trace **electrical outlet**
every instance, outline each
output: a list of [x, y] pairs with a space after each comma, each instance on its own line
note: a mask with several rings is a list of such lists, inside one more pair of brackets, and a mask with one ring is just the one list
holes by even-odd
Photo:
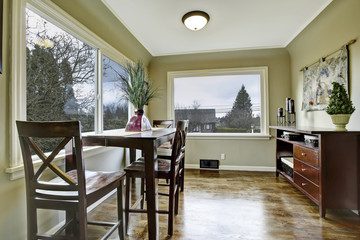
[[222, 153], [220, 157], [221, 160], [225, 160], [226, 158], [226, 154], [224, 153]]

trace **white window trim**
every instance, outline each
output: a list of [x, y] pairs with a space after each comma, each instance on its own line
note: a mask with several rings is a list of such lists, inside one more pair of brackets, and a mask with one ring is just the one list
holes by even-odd
[[[16, 120], [26, 120], [26, 37], [25, 14], [26, 7], [30, 9], [46, 19], [51, 19], [54, 24], [91, 46], [97, 49], [97, 61], [101, 61], [102, 54], [121, 64], [130, 60], [120, 52], [91, 31], [51, 1], [43, 0], [17, 0], [12, 2], [12, 19], [11, 40], [12, 44], [11, 49], [11, 92], [10, 124], [9, 132], [10, 138], [9, 167], [4, 171], [10, 174], [10, 179], [14, 179], [19, 178], [19, 171], [23, 171], [23, 165], [20, 147], [16, 125]], [[97, 80], [96, 93], [96, 97], [97, 111], [102, 111], [101, 92], [101, 82]], [[103, 125], [102, 115], [97, 113], [95, 121], [95, 131], [99, 132]], [[101, 79], [102, 70], [101, 64], [97, 63], [96, 76]], [[133, 112], [133, 107], [129, 103], [129, 113]]]
[[261, 100], [261, 133], [250, 134], [234, 133], [188, 133], [188, 139], [206, 139], [210, 140], [215, 139], [246, 139], [261, 140], [270, 139], [271, 137], [269, 134], [269, 112], [268, 83], [268, 66], [264, 66], [260, 67], [239, 68], [219, 69], [196, 70], [184, 71], [178, 71], [168, 72], [167, 77], [167, 115], [168, 119], [175, 119], [174, 110], [174, 78], [189, 77], [211, 76], [220, 75], [230, 75], [237, 74], [241, 71], [242, 74], [260, 74]]

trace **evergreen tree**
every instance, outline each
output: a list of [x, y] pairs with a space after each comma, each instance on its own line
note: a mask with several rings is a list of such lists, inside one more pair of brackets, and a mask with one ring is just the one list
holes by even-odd
[[224, 123], [226, 127], [235, 128], [249, 129], [251, 128], [252, 120], [252, 106], [251, 99], [249, 95], [246, 90], [244, 85], [242, 85], [241, 88], [238, 93], [234, 103], [232, 109], [224, 118], [222, 122]]
[[52, 54], [44, 48], [35, 45], [35, 49], [31, 50], [27, 49], [27, 119], [33, 121], [58, 120], [63, 118], [64, 101], [61, 93], [63, 92], [59, 83], [59, 68], [57, 63]]

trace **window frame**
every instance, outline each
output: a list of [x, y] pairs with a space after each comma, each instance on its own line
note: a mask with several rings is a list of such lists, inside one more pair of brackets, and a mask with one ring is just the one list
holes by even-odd
[[[16, 120], [26, 120], [26, 20], [26, 8], [29, 9], [75, 37], [96, 49], [95, 86], [95, 97], [96, 101], [95, 112], [95, 132], [100, 134], [103, 130], [103, 114], [102, 91], [102, 56], [105, 56], [120, 64], [130, 60], [120, 52], [91, 31], [51, 1], [33, 0], [18, 0], [12, 2], [12, 21], [11, 34], [12, 38], [11, 55], [11, 69], [10, 100], [11, 102], [9, 122], [10, 141], [9, 166], [5, 171], [11, 174], [10, 178], [11, 180], [19, 178], [18, 171], [22, 170], [22, 164], [21, 150], [18, 141], [18, 135], [16, 127]], [[128, 119], [130, 115], [134, 108], [129, 103], [129, 114]]]
[[167, 115], [168, 119], [175, 119], [174, 102], [174, 78], [192, 77], [209, 76], [234, 75], [260, 74], [261, 109], [260, 113], [261, 119], [261, 133], [188, 133], [188, 139], [257, 139], [270, 139], [269, 130], [269, 117], [268, 82], [268, 66], [262, 66], [260, 67], [234, 68], [220, 69], [191, 70], [187, 71], [172, 71], [167, 73]]

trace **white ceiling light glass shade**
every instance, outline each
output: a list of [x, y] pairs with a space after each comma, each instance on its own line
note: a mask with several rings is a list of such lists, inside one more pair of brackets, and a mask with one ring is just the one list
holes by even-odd
[[192, 30], [196, 31], [201, 29], [207, 24], [210, 19], [209, 15], [206, 13], [202, 11], [192, 11], [187, 13], [183, 16], [182, 21], [186, 27]]

